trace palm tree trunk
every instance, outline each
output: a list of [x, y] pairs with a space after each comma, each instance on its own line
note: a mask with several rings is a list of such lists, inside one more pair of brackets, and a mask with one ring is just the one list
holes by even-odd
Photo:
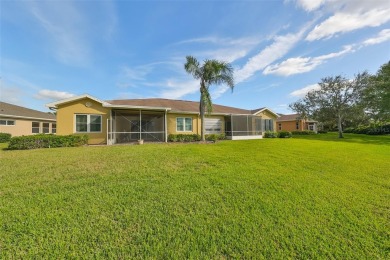
[[205, 141], [205, 127], [204, 123], [205, 113], [205, 107], [203, 95], [204, 95], [202, 90], [201, 92], [200, 103], [200, 108], [201, 124], [201, 141]]

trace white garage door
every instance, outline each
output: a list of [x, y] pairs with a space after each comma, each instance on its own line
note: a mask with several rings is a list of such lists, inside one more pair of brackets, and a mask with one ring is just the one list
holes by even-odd
[[205, 118], [205, 133], [208, 134], [218, 134], [222, 133], [222, 121], [221, 119], [211, 118]]

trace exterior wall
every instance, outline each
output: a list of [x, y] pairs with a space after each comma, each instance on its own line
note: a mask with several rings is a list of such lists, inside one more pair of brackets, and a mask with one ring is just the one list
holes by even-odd
[[277, 127], [277, 125], [276, 121], [277, 117], [273, 114], [267, 111], [263, 111], [261, 112], [256, 114], [257, 116], [261, 116], [262, 119], [271, 119], [275, 120], [273, 122], [274, 131], [276, 131]]
[[[84, 98], [73, 102], [60, 105], [57, 110], [57, 135], [82, 134], [88, 134], [89, 138], [88, 144], [106, 144], [107, 132], [107, 118], [109, 117], [110, 109], [102, 106], [102, 104], [88, 98]], [[100, 133], [76, 133], [75, 128], [75, 114], [93, 114], [102, 115], [102, 128]], [[90, 107], [85, 106], [88, 101], [92, 104]]]
[[31, 135], [36, 133], [32, 133], [32, 122], [39, 122], [40, 124], [40, 133], [43, 133], [42, 124], [45, 123], [49, 123], [49, 133], [52, 133], [52, 124], [55, 124], [55, 122], [51, 121], [38, 120], [28, 119], [24, 119], [8, 117], [1, 117], [1, 119], [10, 120], [11, 120], [15, 121], [15, 125], [0, 125], [0, 132], [5, 133], [9, 133], [13, 136]]
[[[200, 128], [200, 116], [197, 114], [186, 114], [172, 113], [168, 113], [167, 116], [167, 134], [200, 134], [201, 129]], [[192, 118], [192, 131], [184, 131], [186, 132], [180, 131], [178, 132], [176, 128], [176, 118], [179, 117]]]
[[[277, 122], [277, 131], [300, 131], [309, 130], [309, 123], [304, 120], [299, 120], [299, 129], [296, 129], [296, 120], [293, 120], [289, 121], [281, 121]], [[317, 130], [317, 124], [315, 123], [313, 124], [315, 125], [314, 129], [315, 133]], [[279, 124], [283, 125], [281, 130], [279, 130]]]

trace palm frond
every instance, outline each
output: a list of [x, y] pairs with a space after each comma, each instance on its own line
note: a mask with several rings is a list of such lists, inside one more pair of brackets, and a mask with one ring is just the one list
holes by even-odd
[[195, 57], [191, 56], [187, 56], [186, 58], [187, 62], [185, 63], [184, 67], [187, 73], [191, 74], [196, 79], [200, 79], [201, 77], [201, 67], [200, 69], [198, 60]]

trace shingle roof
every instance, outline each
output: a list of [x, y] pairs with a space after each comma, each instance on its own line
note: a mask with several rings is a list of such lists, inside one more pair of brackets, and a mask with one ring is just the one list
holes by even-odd
[[280, 117], [275, 121], [293, 121], [297, 120], [300, 116], [299, 114], [290, 114], [286, 115], [280, 115]]
[[0, 116], [8, 116], [13, 117], [11, 116], [25, 118], [42, 119], [46, 119], [52, 121], [56, 120], [56, 116], [52, 114], [47, 113], [31, 109], [15, 105], [0, 101]]
[[[294, 121], [300, 119], [300, 115], [298, 114], [290, 114], [286, 115], [282, 114], [278, 114], [281, 116], [275, 121]], [[307, 117], [306, 122], [319, 122], [314, 120], [313, 119], [308, 118]]]
[[[172, 113], [175, 111], [180, 112], [188, 112], [199, 113], [199, 102], [192, 101], [178, 100], [165, 99], [157, 98], [150, 98], [148, 99], [137, 99], [115, 100], [106, 100], [106, 102], [115, 105], [134, 106], [157, 107], [171, 108]], [[252, 110], [241, 109], [232, 107], [213, 104], [213, 114], [252, 114]]]

